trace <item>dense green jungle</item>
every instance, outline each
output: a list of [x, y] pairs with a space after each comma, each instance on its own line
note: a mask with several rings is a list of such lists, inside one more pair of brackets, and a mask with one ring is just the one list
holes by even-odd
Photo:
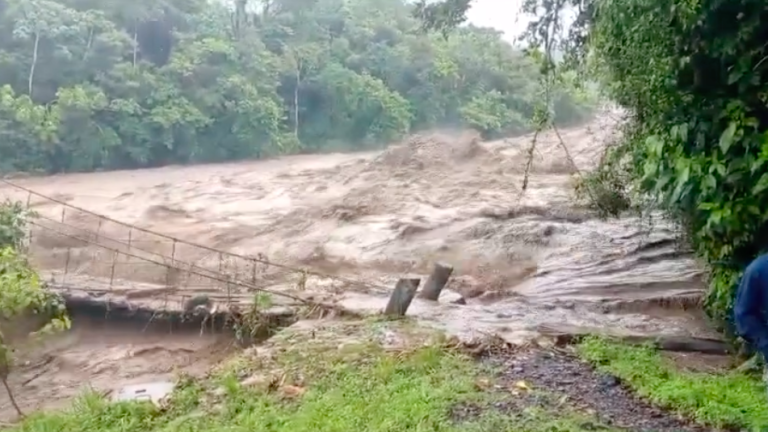
[[[66, 0], [3, 0], [0, 6], [0, 170], [48, 173], [119, 169], [268, 157], [292, 153], [368, 149], [385, 145], [415, 131], [445, 127], [475, 128], [490, 138], [531, 130], [531, 118], [541, 94], [539, 68], [529, 57], [503, 40], [500, 33], [491, 29], [468, 27], [445, 34], [425, 32], [410, 3], [397, 0], [301, 0], [214, 2], [203, 0], [122, 1]], [[573, 74], [557, 86], [554, 108], [563, 124], [579, 122], [591, 116], [595, 95], [576, 88]]]

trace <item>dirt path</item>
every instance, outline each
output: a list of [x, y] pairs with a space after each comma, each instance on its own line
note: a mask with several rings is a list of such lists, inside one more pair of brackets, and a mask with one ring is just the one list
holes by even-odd
[[[552, 408], [565, 403], [583, 412], [594, 414], [600, 423], [623, 430], [638, 432], [665, 432], [704, 431], [709, 429], [691, 423], [673, 414], [653, 406], [639, 398], [625, 387], [614, 377], [596, 372], [592, 367], [576, 358], [554, 352], [538, 350], [530, 350], [504, 355], [494, 355], [482, 360], [487, 364], [502, 371], [500, 384], [505, 388], [518, 389], [519, 396], [515, 401], [497, 408], [510, 412], [537, 406]], [[540, 392], [546, 392], [548, 397], [522, 391], [515, 385], [521, 381]]]

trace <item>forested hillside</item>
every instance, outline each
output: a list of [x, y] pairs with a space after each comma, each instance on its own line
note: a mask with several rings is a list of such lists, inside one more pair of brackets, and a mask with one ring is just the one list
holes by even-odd
[[[394, 140], [411, 131], [448, 125], [474, 127], [490, 137], [526, 129], [539, 93], [536, 66], [489, 29], [466, 28], [444, 35], [424, 33], [403, 0], [240, 0], [231, 4], [201, 0], [0, 0], [0, 171], [57, 172], [156, 166], [171, 163], [209, 162], [332, 149], [364, 148]], [[577, 121], [589, 115], [587, 98], [563, 85], [555, 107], [562, 123]]]

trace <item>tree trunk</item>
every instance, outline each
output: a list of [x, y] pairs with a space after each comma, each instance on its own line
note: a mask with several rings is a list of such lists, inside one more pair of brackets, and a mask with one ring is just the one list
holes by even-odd
[[33, 51], [33, 56], [28, 79], [28, 94], [31, 99], [33, 95], [33, 88], [34, 76], [38, 57], [38, 53], [40, 36], [39, 32], [35, 32], [35, 37]]
[[[659, 350], [678, 352], [694, 352], [706, 354], [721, 355], [732, 354], [730, 346], [724, 341], [710, 338], [679, 335], [605, 335], [610, 339], [631, 345], [641, 345], [650, 344]], [[579, 343], [584, 338], [594, 333], [589, 330], [571, 326], [557, 328], [544, 324], [534, 329], [543, 336], [552, 339], [556, 345], [566, 345]]]
[[86, 60], [92, 46], [94, 34], [94, 30], [95, 29], [91, 28], [89, 30], [89, 34], [85, 51], [83, 56], [82, 61]]
[[294, 133], [296, 138], [298, 139], [299, 123], [299, 88], [301, 81], [301, 75], [300, 71], [301, 67], [301, 62], [297, 59], [296, 66], [296, 83], [294, 93]]
[[137, 63], [138, 41], [138, 20], [134, 20], [134, 24], [133, 45], [133, 67], [135, 68]]
[[24, 414], [18, 405], [13, 394], [12, 390], [11, 390], [6, 377], [2, 377], [2, 382], [6, 390], [9, 397], [9, 399], [12, 405], [20, 417], [24, 418]]
[[239, 5], [239, 1], [237, 6], [236, 6], [234, 22], [234, 31], [235, 39], [238, 40], [240, 39], [240, 30], [241, 24], [240, 26], [241, 18], [241, 11]]
[[236, 14], [235, 21], [235, 30], [236, 38], [240, 39], [242, 36], [242, 30], [245, 26], [247, 4], [247, 0], [237, 0], [235, 14]]

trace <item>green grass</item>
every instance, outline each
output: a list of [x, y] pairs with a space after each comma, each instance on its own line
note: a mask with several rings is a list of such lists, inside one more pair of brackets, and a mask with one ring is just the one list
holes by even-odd
[[734, 372], [716, 374], [682, 371], [653, 348], [632, 346], [600, 338], [594, 337], [586, 340], [577, 347], [580, 355], [603, 371], [618, 377], [643, 397], [658, 405], [675, 411], [703, 424], [718, 428], [735, 428], [739, 430], [762, 431], [768, 430], [768, 398], [765, 387], [761, 382], [753, 377]]
[[[145, 403], [108, 403], [95, 396], [84, 396], [68, 411], [33, 415], [9, 431], [16, 432], [161, 432], [265, 432], [376, 432], [419, 431], [442, 432], [461, 431], [572, 432], [604, 430], [589, 418], [559, 407], [557, 415], [545, 408], [525, 409], [515, 413], [504, 413], [489, 408], [476, 418], [458, 423], [451, 419], [451, 409], [458, 404], [469, 403], [485, 406], [506, 397], [516, 397], [507, 392], [485, 392], [476, 383], [480, 377], [489, 377], [489, 371], [480, 369], [470, 358], [434, 347], [424, 347], [408, 353], [391, 354], [372, 346], [361, 345], [343, 350], [334, 349], [333, 353], [308, 352], [305, 346], [283, 352], [271, 365], [246, 359], [235, 361], [216, 377], [204, 382], [187, 381], [178, 389], [169, 406], [162, 410]], [[286, 374], [288, 382], [300, 382], [306, 390], [301, 396], [285, 399], [276, 391], [268, 392], [253, 386], [245, 387], [235, 377], [254, 372], [265, 372], [276, 365]]]

